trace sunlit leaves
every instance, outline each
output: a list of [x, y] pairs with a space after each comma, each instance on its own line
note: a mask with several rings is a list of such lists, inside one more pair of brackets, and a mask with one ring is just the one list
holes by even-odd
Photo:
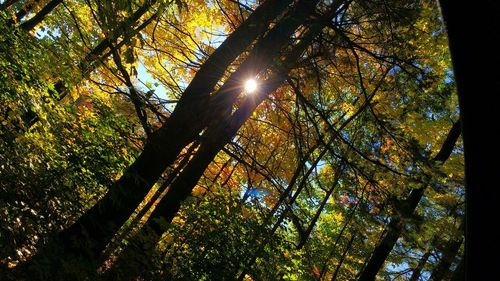
[[[425, 1], [355, 1], [326, 27], [294, 64], [286, 83], [264, 100], [238, 132], [208, 166], [172, 224], [160, 219], [159, 223], [167, 232], [158, 248], [158, 256], [143, 258], [155, 264], [157, 271], [148, 272], [150, 278], [199, 280], [232, 279], [243, 270], [254, 280], [304, 280], [331, 279], [335, 273], [340, 281], [357, 275], [392, 220], [401, 219], [405, 231], [389, 259], [390, 265], [415, 265], [413, 258], [432, 246], [435, 236], [447, 242], [458, 234], [455, 221], [463, 214], [463, 161], [460, 143], [446, 164], [431, 163], [458, 115], [454, 84], [445, 38], [436, 7]], [[121, 26], [145, 1], [66, 1], [45, 19], [34, 38], [2, 25], [1, 89], [0, 131], [2, 138], [1, 192], [9, 198], [0, 211], [7, 215], [1, 231], [22, 239], [13, 241], [4, 238], [7, 250], [1, 261], [12, 262], [33, 250], [39, 238], [70, 223], [100, 198], [133, 160], [148, 138], [146, 127], [155, 130], [168, 123], [172, 109], [199, 68], [227, 35], [234, 30], [258, 3], [250, 1], [240, 7], [236, 1], [196, 1], [155, 1], [140, 18]], [[413, 214], [401, 216], [402, 205], [410, 190], [426, 188], [422, 202]], [[164, 173], [159, 183], [184, 171], [180, 159], [192, 160], [192, 155], [182, 154]], [[227, 69], [216, 89], [247, 56], [246, 50]], [[19, 133], [27, 121], [22, 117], [30, 112], [36, 113], [39, 122]], [[86, 56], [102, 42], [110, 42], [94, 59]], [[55, 92], [59, 82], [66, 86], [65, 99]], [[139, 114], [145, 113], [146, 128], [140, 123]], [[243, 103], [240, 98], [232, 107], [236, 110]], [[388, 266], [381, 276], [392, 276]], [[204, 133], [194, 141], [205, 143]], [[286, 47], [279, 57], [288, 55]], [[277, 70], [271, 68], [263, 77]]]

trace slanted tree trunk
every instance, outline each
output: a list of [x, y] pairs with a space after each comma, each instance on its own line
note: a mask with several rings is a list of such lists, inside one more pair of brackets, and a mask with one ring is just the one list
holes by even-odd
[[351, 237], [348, 242], [337, 265], [332, 276], [331, 281], [336, 281], [337, 279], [338, 274], [347, 254], [351, 248], [353, 243], [356, 236], [356, 232], [351, 235]]
[[7, 9], [12, 5], [19, 1], [20, 0], [8, 0], [4, 1], [1, 5], [0, 3], [0, 10], [5, 10]]
[[[463, 237], [461, 234], [459, 237], [455, 237], [451, 239], [443, 246], [442, 255], [441, 259], [434, 269], [433, 269], [429, 280], [436, 281], [441, 281], [447, 277], [451, 274], [450, 267], [455, 260], [458, 255], [458, 253], [463, 242]], [[462, 222], [459, 227], [459, 231], [462, 232], [464, 231], [464, 222]]]
[[[212, 131], [204, 140], [196, 154], [180, 175], [174, 180], [165, 196], [156, 207], [143, 227], [146, 231], [144, 235], [148, 239], [141, 239], [140, 233], [129, 241], [129, 245], [124, 251], [115, 265], [119, 271], [116, 272], [110, 271], [105, 279], [120, 280], [134, 280], [139, 273], [148, 271], [151, 265], [147, 260], [154, 255], [154, 249], [164, 231], [163, 223], [170, 223], [177, 213], [180, 208], [181, 204], [191, 193], [192, 189], [198, 181], [206, 168], [217, 154], [221, 150], [225, 143], [229, 142], [239, 127], [239, 122], [236, 117], [228, 125], [227, 123]], [[248, 109], [243, 109], [239, 115], [246, 115], [245, 111], [253, 112]]]
[[325, 206], [328, 201], [328, 200], [338, 184], [338, 182], [342, 173], [342, 163], [336, 170], [334, 175], [334, 179], [332, 185], [329, 190], [328, 189], [326, 193], [324, 196], [322, 201], [315, 214], [311, 220], [308, 227], [300, 236], [300, 240], [296, 248], [297, 249], [299, 250], [303, 248], [310, 236]]
[[[283, 12], [293, 0], [285, 0], [281, 1], [273, 0], [268, 0], [261, 5], [219, 46], [198, 71], [179, 101], [179, 104], [186, 103], [190, 103], [189, 99], [196, 100], [198, 95], [208, 95], [223, 75], [228, 66], [260, 35], [265, 31], [271, 21]], [[112, 52], [110, 50], [113, 38], [105, 38], [89, 52], [83, 60], [78, 65], [84, 79], [91, 71], [96, 69]], [[149, 0], [143, 5], [127, 19], [120, 24], [113, 32], [113, 37], [118, 38], [147, 12], [158, 1], [154, 0]], [[159, 13], [156, 13], [138, 27], [132, 32], [127, 32], [125, 38], [114, 47], [118, 49], [125, 44], [134, 36], [147, 26], [151, 21], [158, 17]], [[58, 81], [54, 86], [55, 92], [53, 96], [60, 100], [68, 94], [68, 90], [63, 81]], [[31, 127], [38, 121], [37, 117], [32, 114], [26, 118], [27, 128]], [[206, 102], [204, 99], [198, 103]]]
[[[229, 64], [257, 37], [252, 34], [262, 32], [266, 28], [270, 21], [283, 11], [292, 1], [286, 0], [281, 2], [274, 0], [270, 0], [262, 4], [234, 33], [238, 33], [241, 35], [233, 36], [233, 40], [227, 40], [213, 52], [219, 54], [212, 54], [199, 71], [193, 80], [194, 84], [199, 85], [205, 82], [207, 86], [205, 88], [213, 89], [214, 85], [220, 78]], [[126, 43], [159, 16], [158, 12], [155, 13], [136, 28], [129, 32], [125, 32], [135, 25], [137, 21], [157, 3], [157, 0], [148, 0], [130, 16], [113, 29], [111, 38], [105, 38], [94, 47], [77, 66], [81, 73], [82, 78], [86, 78], [88, 74], [97, 68], [107, 58], [113, 53], [111, 49], [113, 40], [123, 35], [126, 37], [113, 47], [117, 50]], [[54, 86], [54, 92], [50, 94], [57, 100], [61, 100], [68, 94], [69, 89], [63, 81], [58, 81]], [[39, 121], [39, 119], [34, 112], [28, 112], [23, 118], [27, 130]], [[196, 89], [190, 85], [191, 89], [188, 87], [184, 96], [194, 92], [206, 92], [206, 89]]]
[[[402, 232], [405, 220], [411, 217], [414, 212], [424, 193], [426, 187], [425, 186], [419, 189], [413, 189], [405, 200], [400, 201], [400, 206], [398, 206], [397, 214], [391, 217], [387, 232], [374, 250], [368, 262], [358, 278], [358, 281], [373, 281], [396, 243]], [[461, 129], [460, 120], [454, 123], [446, 139], [437, 155], [433, 159], [434, 162], [439, 162], [444, 163], [449, 157], [461, 133]]]
[[54, 10], [63, 0], [52, 0], [44, 6], [40, 11], [27, 21], [23, 22], [20, 26], [23, 30], [29, 31], [33, 29], [33, 28], [44, 20], [46, 16]]
[[24, 17], [27, 14], [31, 11], [40, 0], [35, 0], [32, 2], [30, 2], [19, 11], [16, 14], [16, 18], [17, 22], [20, 22]]
[[419, 260], [418, 264], [417, 265], [413, 270], [412, 274], [409, 280], [410, 281], [418, 281], [421, 275], [423, 269], [428, 260], [431, 255], [432, 252], [431, 249], [427, 249], [426, 251]]
[[[52, 246], [59, 245], [67, 258], [74, 257], [88, 261], [95, 261], [116, 232], [132, 213], [161, 175], [168, 165], [172, 164], [182, 149], [196, 138], [205, 125], [205, 118], [208, 114], [207, 104], [209, 96], [218, 80], [222, 77], [224, 71], [255, 39], [266, 31], [269, 23], [286, 9], [291, 1], [275, 0], [269, 0], [258, 7], [240, 27], [233, 32], [207, 60], [197, 73], [183, 94], [173, 113], [161, 128], [153, 133], [140, 155], [117, 182], [112, 186], [107, 194], [72, 225], [57, 235]], [[31, 264], [36, 264], [38, 260], [51, 259], [42, 251], [32, 259]], [[56, 270], [61, 261], [53, 260], [49, 262]]]
[[36, 0], [32, 1], [31, 3], [31, 1], [24, 5], [23, 6], [20, 10], [17, 11], [15, 15], [15, 20], [14, 18], [9, 20], [7, 24], [9, 25], [13, 25], [17, 22], [20, 22], [34, 7], [40, 0]]
[[[122, 254], [122, 259], [115, 265], [118, 269], [115, 273], [111, 269], [107, 279], [118, 279], [128, 278], [139, 273], [135, 270], [147, 271], [149, 265], [143, 262], [145, 256], [149, 256], [158, 242], [164, 230], [162, 223], [170, 223], [179, 210], [182, 202], [187, 198], [207, 167], [213, 160], [217, 154], [235, 135], [238, 130], [250, 116], [255, 109], [270, 93], [274, 91], [285, 81], [287, 72], [291, 66], [321, 29], [314, 27], [302, 40], [300, 44], [287, 56], [286, 61], [276, 68], [278, 70], [272, 77], [261, 83], [258, 95], [248, 96], [238, 110], [229, 117], [230, 110], [220, 109], [227, 116], [220, 116], [217, 123], [213, 122], [207, 129], [202, 138], [202, 144], [193, 158], [171, 185], [165, 197], [160, 201], [144, 226], [147, 232], [148, 241], [144, 241], [138, 236], [129, 243], [129, 247]], [[282, 29], [277, 24], [278, 33], [270, 32], [268, 37], [262, 39], [284, 47], [289, 39], [276, 40], [275, 35], [283, 36]], [[236, 96], [240, 90], [239, 88], [234, 89], [230, 96]], [[143, 254], [137, 255], [138, 248], [147, 250]], [[130, 265], [131, 261], [140, 266], [134, 269]], [[303, 9], [296, 9], [298, 13], [303, 13]], [[226, 94], [229, 92], [220, 92], [215, 95]], [[121, 269], [127, 270], [126, 274], [121, 273]], [[305, 20], [307, 14], [304, 14], [301, 21]], [[278, 56], [278, 48], [273, 55]], [[290, 29], [289, 37], [294, 30]], [[297, 14], [293, 14], [294, 21]], [[275, 58], [270, 57], [271, 62]], [[285, 68], [280, 69], [281, 65]]]

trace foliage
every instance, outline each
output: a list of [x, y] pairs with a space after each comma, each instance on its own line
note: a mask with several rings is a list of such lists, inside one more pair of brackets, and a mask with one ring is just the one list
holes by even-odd
[[[408, 280], [427, 252], [431, 253], [418, 274], [424, 278], [437, 268], [447, 250], [446, 246], [464, 235], [458, 226], [464, 215], [464, 175], [462, 143], [459, 139], [445, 163], [434, 161], [459, 113], [455, 85], [446, 36], [436, 4], [432, 1], [365, 1], [348, 1], [290, 66], [283, 63], [303, 40], [315, 17], [311, 17], [298, 28], [257, 77], [264, 89], [267, 79], [287, 67], [287, 79], [261, 102], [235, 135], [226, 140], [223, 131], [211, 136], [215, 123], [230, 128], [229, 121], [244, 106], [250, 94], [239, 96], [224, 109], [212, 103], [224, 87], [253, 54], [262, 55], [268, 51], [257, 48], [287, 16], [279, 15], [222, 72], [203, 107], [208, 111], [189, 114], [215, 120], [195, 120], [207, 124], [180, 151], [139, 206], [104, 252], [99, 275], [105, 280], [107, 271], [122, 262], [143, 272], [122, 271], [123, 280], [268, 280], [356, 280], [394, 221], [401, 221], [402, 232], [378, 274], [378, 280]], [[21, 26], [49, 2], [18, 1], [0, 12], [0, 243], [2, 250], [0, 257], [6, 276], [14, 276], [29, 257], [34, 257], [59, 234], [84, 215], [134, 169], [150, 172], [135, 165], [149, 145], [161, 138], [178, 139], [197, 124], [183, 123], [174, 135], [162, 136], [163, 129], [181, 122], [171, 119], [185, 97], [186, 88], [216, 53], [221, 43], [231, 36], [263, 1], [90, 1], [72, 0], [56, 6], [32, 31]], [[171, 222], [151, 217], [179, 178], [190, 169], [207, 144], [223, 141], [204, 171]], [[165, 233], [142, 237], [144, 252], [118, 260], [136, 233], [148, 234], [140, 228], [149, 219], [159, 221]], [[425, 191], [417, 207], [408, 215], [403, 212], [408, 195], [419, 188]], [[32, 7], [26, 19], [19, 22], [10, 20], [23, 7]], [[318, 1], [317, 14], [326, 14], [333, 1]], [[455, 267], [463, 250], [459, 249], [449, 271]]]
[[[119, 116], [113, 105], [114, 101], [108, 97], [107, 100], [94, 96], [83, 102], [60, 104], [56, 106], [50, 95], [50, 90], [54, 88], [50, 81], [50, 76], [55, 77], [59, 66], [52, 55], [47, 53], [43, 43], [37, 42], [16, 30], [5, 29], [2, 33], [2, 48], [8, 42], [12, 42], [9, 49], [2, 53], [1, 65], [4, 77], [1, 81], [2, 94], [2, 136], [0, 161], [1, 219], [1, 227], [2, 261], [15, 263], [31, 255], [35, 246], [43, 243], [50, 233], [66, 226], [92, 205], [105, 192], [106, 188], [130, 162], [137, 152], [137, 148], [126, 138], [132, 138], [130, 122]], [[27, 126], [23, 119], [26, 113], [34, 113], [41, 119], [29, 132], [18, 135]], [[54, 68], [46, 67], [55, 64]]]

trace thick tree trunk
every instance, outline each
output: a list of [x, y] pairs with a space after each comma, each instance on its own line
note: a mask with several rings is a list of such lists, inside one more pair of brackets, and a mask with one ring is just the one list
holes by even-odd
[[[257, 14], [250, 18], [221, 45], [222, 50], [232, 49], [233, 54], [223, 53], [217, 49], [198, 72], [184, 93], [179, 103], [169, 119], [150, 139], [139, 157], [118, 182], [100, 202], [86, 214], [76, 223], [62, 234], [71, 233], [67, 236], [73, 236], [72, 227], [77, 229], [76, 234], [81, 233], [87, 224], [92, 230], [92, 225], [100, 221], [114, 224], [113, 231], [93, 229], [93, 233], [100, 232], [92, 240], [102, 241], [99, 252], [121, 224], [125, 221], [168, 165], [174, 161], [178, 154], [186, 145], [194, 140], [203, 128], [201, 114], [192, 114], [192, 112], [206, 112], [206, 101], [215, 84], [223, 73], [221, 68], [225, 69], [237, 56], [237, 52], [242, 53], [254, 39], [266, 30], [267, 25], [278, 13], [274, 10], [268, 10], [275, 7], [277, 3], [270, 1], [264, 9], [256, 10]], [[119, 206], [113, 203], [116, 199], [121, 202]], [[191, 124], [187, 128], [186, 124]]]
[[[260, 104], [270, 91], [274, 91], [282, 82], [285, 78], [281, 76], [273, 79], [275, 81], [266, 81], [266, 89], [257, 99], [249, 98], [245, 104], [237, 110], [230, 120], [219, 123], [219, 125], [213, 128], [209, 127], [201, 145], [198, 151], [181, 173], [173, 182], [164, 198], [160, 201], [150, 216], [144, 227], [148, 233], [144, 235], [148, 240], [142, 241], [140, 237], [133, 238], [129, 244], [131, 246], [122, 253], [123, 262], [119, 261], [116, 266], [120, 268], [120, 271], [127, 270], [126, 274], [121, 273], [106, 279], [121, 280], [128, 278], [134, 277], [139, 273], [135, 270], [148, 271], [148, 264], [143, 262], [147, 258], [152, 256], [152, 252], [164, 231], [163, 223], [170, 223], [179, 210], [182, 202], [187, 198], [207, 167], [213, 160], [222, 147], [231, 140], [241, 126], [251, 114], [257, 105]], [[139, 268], [132, 268], [130, 264], [139, 265]], [[143, 253], [137, 254], [136, 249], [141, 249]]]
[[[426, 186], [419, 189], [413, 189], [407, 199], [401, 201], [398, 210], [398, 214], [392, 217], [390, 223], [389, 223], [387, 232], [378, 245], [377, 245], [364, 269], [362, 271], [357, 281], [373, 281], [399, 238], [403, 229], [405, 219], [410, 218], [421, 199], [424, 193]], [[446, 139], [437, 155], [433, 159], [434, 162], [439, 162], [444, 163], [449, 157], [460, 135], [461, 131], [460, 121], [457, 121], [452, 127]]]
[[[147, 232], [148, 241], [141, 241], [140, 237], [133, 238], [129, 248], [124, 251], [116, 266], [118, 271], [108, 273], [108, 279], [123, 279], [138, 274], [137, 270], [145, 271], [149, 268], [143, 261], [143, 255], [137, 255], [136, 250], [139, 245], [141, 249], [147, 249], [147, 251], [153, 251], [164, 230], [162, 223], [171, 222], [180, 208], [181, 203], [187, 198], [207, 167], [226, 143], [232, 139], [238, 130], [249, 117], [255, 109], [269, 94], [277, 89], [286, 79], [287, 68], [280, 70], [278, 66], [278, 71], [272, 77], [261, 83], [258, 95], [247, 96], [240, 108], [229, 117], [231, 105], [226, 102], [227, 109], [219, 107], [220, 111], [217, 124], [213, 121], [204, 134], [200, 148], [183, 171], [172, 184], [164, 198], [160, 201], [144, 226]], [[314, 37], [319, 33], [320, 29], [314, 28], [288, 56], [282, 66], [289, 66], [293, 64]], [[264, 42], [274, 42], [278, 47], [286, 45], [294, 29], [289, 29], [288, 38], [284, 37], [282, 33], [269, 32], [268, 36], [263, 38]], [[223, 88], [216, 95], [225, 95], [236, 96], [241, 91], [240, 87], [233, 87], [232, 93]], [[272, 53], [266, 52], [270, 61], [274, 61], [274, 56], [278, 56], [279, 48], [275, 47]], [[129, 264], [123, 265], [127, 261], [139, 266], [134, 269]], [[279, 34], [283, 38], [279, 40], [275, 37]], [[298, 20], [295, 12], [292, 16], [296, 20]], [[278, 23], [277, 30], [282, 31]], [[145, 256], [152, 255], [146, 251]], [[303, 13], [302, 9], [296, 11]], [[304, 13], [302, 21], [306, 18]], [[128, 271], [123, 275], [123, 270]]]
[[[402, 220], [398, 217], [393, 217], [391, 221], [388, 226], [387, 232], [380, 243], [376, 247], [371, 256], [368, 262], [358, 278], [358, 281], [373, 281], [378, 272], [384, 263], [387, 257], [396, 243], [401, 233], [403, 225]], [[421, 197], [422, 189], [416, 189], [411, 192], [417, 196], [415, 197]]]
[[[141, 154], [118, 181], [112, 186], [107, 194], [93, 207], [68, 228], [60, 233], [55, 239], [57, 244], [63, 248], [68, 259], [72, 256], [89, 261], [95, 261], [118, 229], [129, 217], [150, 189], [156, 182], [167, 166], [173, 163], [180, 152], [185, 146], [197, 138], [205, 123], [204, 116], [209, 112], [206, 108], [209, 95], [229, 64], [251, 44], [253, 40], [265, 32], [270, 21], [280, 14], [287, 8], [290, 1], [270, 0], [259, 6], [239, 28], [233, 32], [207, 60], [197, 73], [192, 81], [185, 91], [176, 108], [165, 124], [152, 135]], [[43, 255], [43, 251], [32, 260], [50, 258]], [[56, 268], [60, 261], [51, 261]]]
[[[207, 103], [205, 100], [222, 76], [227, 68], [256, 38], [264, 33], [272, 20], [282, 13], [294, 1], [290, 0], [268, 0], [258, 7], [214, 52], [204, 63], [184, 92], [179, 102], [177, 107], [182, 108], [183, 103], [197, 102], [198, 104]], [[83, 60], [78, 65], [83, 78], [98, 67], [104, 59], [111, 55], [111, 50], [104, 54], [105, 51], [111, 48], [111, 44], [113, 39], [105, 38], [89, 52]], [[113, 31], [113, 37], [117, 38], [123, 35], [123, 31], [129, 28], [156, 3], [156, 0], [150, 0], [143, 5], [129, 18]], [[60, 100], [66, 96], [69, 90], [61, 80], [55, 86], [56, 93], [52, 95]], [[148, 24], [142, 24], [133, 31], [135, 32], [127, 33], [126, 38], [114, 47], [118, 49]], [[23, 118], [26, 122], [28, 128], [34, 125], [39, 119], [31, 113], [27, 118]], [[156, 13], [144, 23], [149, 23], [159, 15]], [[198, 98], [198, 94], [202, 100], [196, 101]]]
[[[190, 158], [193, 154], [193, 151], [199, 146], [199, 142], [194, 142], [188, 149], [184, 155], [182, 159], [172, 172], [169, 173], [167, 178], [163, 182], [161, 187], [153, 194], [148, 202], [144, 206], [140, 211], [138, 211], [133, 220], [127, 223], [128, 224], [125, 228], [120, 230], [120, 237], [115, 237], [116, 240], [119, 241], [123, 239], [129, 235], [131, 230], [135, 227], [140, 224], [141, 219], [146, 215], [153, 206], [165, 193], [170, 185], [175, 179], [181, 171], [187, 165]], [[104, 259], [108, 257], [108, 253], [104, 253], [103, 258]], [[103, 262], [105, 260], [100, 260]]]
[[[32, 1], [31, 3], [31, 1], [26, 4], [16, 13], [15, 18], [16, 18], [15, 20], [16, 22], [20, 22], [34, 7], [40, 0], [36, 0]], [[14, 20], [10, 23], [14, 24]]]

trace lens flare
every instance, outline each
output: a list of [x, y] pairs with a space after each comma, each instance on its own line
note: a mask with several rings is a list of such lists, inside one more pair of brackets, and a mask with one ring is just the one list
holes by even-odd
[[246, 81], [244, 87], [246, 92], [248, 93], [252, 93], [256, 91], [257, 89], [257, 83], [254, 79], [250, 79]]

